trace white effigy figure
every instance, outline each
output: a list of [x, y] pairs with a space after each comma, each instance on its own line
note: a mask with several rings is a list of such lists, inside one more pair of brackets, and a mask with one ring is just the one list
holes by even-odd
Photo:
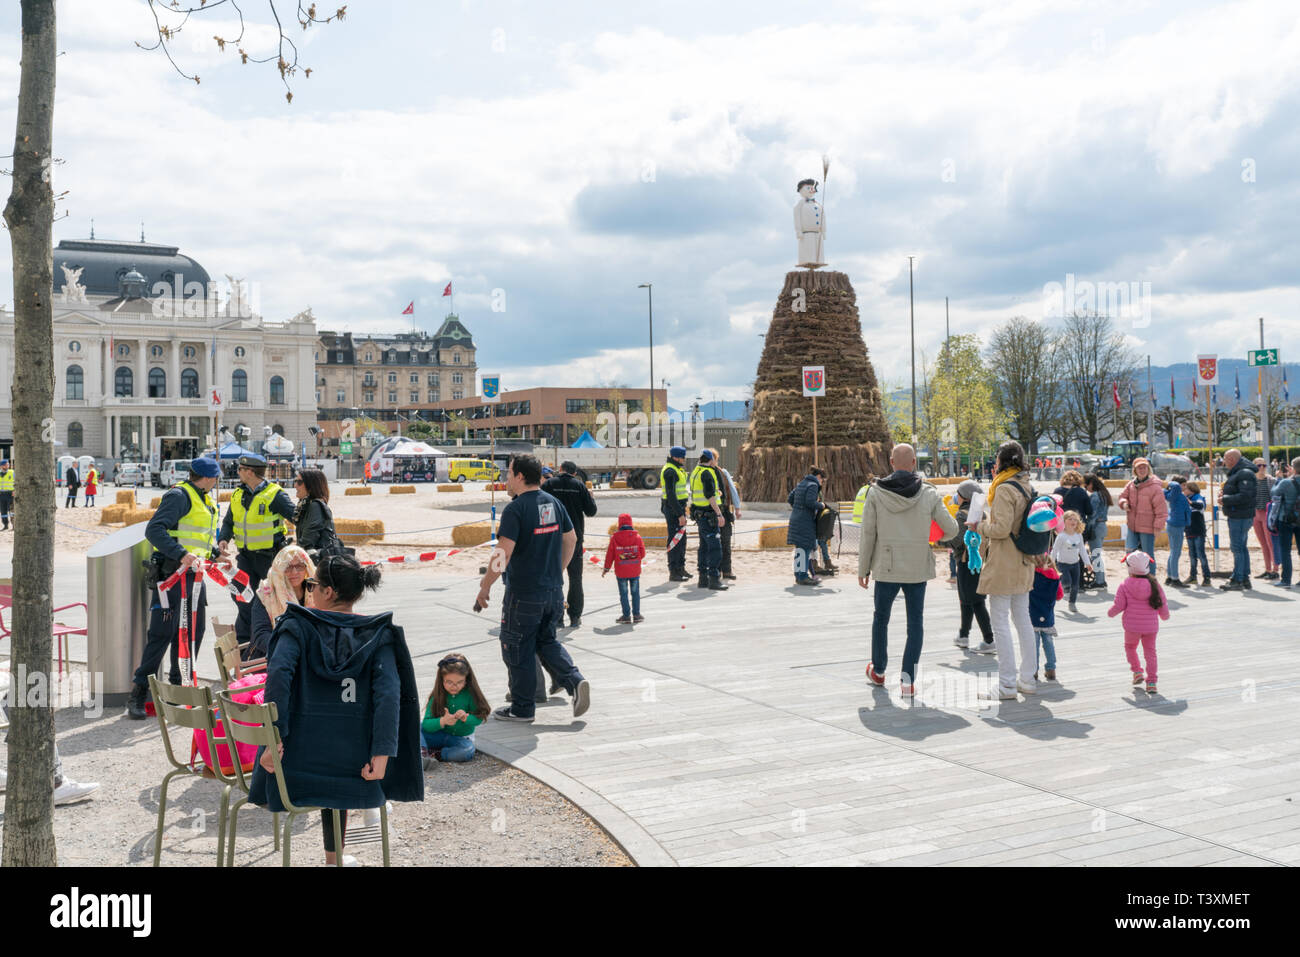
[[793, 209], [794, 227], [798, 246], [796, 266], [814, 268], [826, 265], [824, 261], [824, 241], [826, 229], [826, 221], [823, 207], [814, 199], [817, 189], [816, 180], [806, 179], [798, 183], [797, 190], [800, 197]]

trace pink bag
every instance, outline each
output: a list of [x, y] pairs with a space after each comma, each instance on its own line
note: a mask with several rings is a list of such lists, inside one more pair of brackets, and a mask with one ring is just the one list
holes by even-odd
[[[238, 691], [239, 688], [263, 684], [267, 677], [261, 673], [247, 675], [232, 682], [229, 686], [232, 700], [244, 704], [264, 704], [264, 688], [258, 688], [254, 691]], [[193, 735], [192, 754], [202, 758], [203, 762], [211, 768], [212, 764], [207, 735], [196, 728]], [[236, 742], [236, 752], [243, 770], [247, 772], [252, 770], [258, 749], [256, 745]], [[217, 750], [221, 773], [228, 775], [235, 773], [231, 761], [227, 744], [217, 744]], [[219, 738], [225, 737], [223, 722], [219, 719], [215, 723], [214, 737]]]

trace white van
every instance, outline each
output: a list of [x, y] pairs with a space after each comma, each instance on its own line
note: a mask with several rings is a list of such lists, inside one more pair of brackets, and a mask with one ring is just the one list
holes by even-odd
[[190, 459], [173, 459], [164, 461], [160, 473], [160, 483], [163, 488], [171, 488], [187, 477], [189, 471]]

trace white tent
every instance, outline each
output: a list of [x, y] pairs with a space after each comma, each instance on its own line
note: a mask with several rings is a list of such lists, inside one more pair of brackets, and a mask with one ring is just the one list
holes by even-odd
[[409, 441], [398, 445], [385, 453], [388, 456], [404, 458], [409, 457], [432, 457], [445, 456], [446, 453], [430, 446], [423, 442], [415, 441]]

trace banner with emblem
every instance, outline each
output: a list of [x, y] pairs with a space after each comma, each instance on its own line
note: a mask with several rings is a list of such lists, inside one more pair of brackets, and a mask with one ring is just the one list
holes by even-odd
[[495, 403], [499, 402], [500, 396], [500, 375], [490, 376], [484, 375], [482, 379], [481, 395], [485, 402], [490, 403]]
[[1217, 355], [1197, 355], [1197, 377], [1200, 384], [1204, 386], [1217, 386], [1218, 378]]
[[802, 367], [803, 381], [803, 396], [808, 397], [824, 397], [826, 393], [826, 384], [824, 366]]

